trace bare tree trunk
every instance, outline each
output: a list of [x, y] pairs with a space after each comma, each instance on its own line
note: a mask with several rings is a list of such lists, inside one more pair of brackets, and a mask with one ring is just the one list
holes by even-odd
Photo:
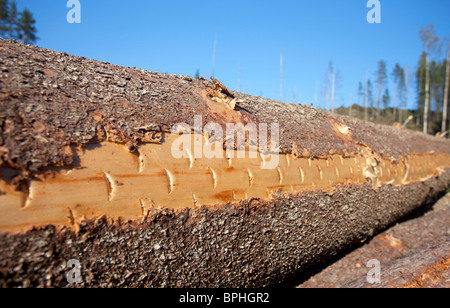
[[410, 69], [408, 65], [406, 65], [405, 70], [405, 76], [404, 97], [403, 108], [401, 116], [400, 123], [403, 123], [404, 119], [404, 114], [405, 112], [407, 116], [408, 114], [408, 86], [411, 79], [410, 76]]
[[400, 107], [398, 111], [399, 113], [399, 123], [402, 123], [403, 119], [403, 114], [404, 112], [403, 107]]
[[366, 123], [368, 120], [368, 80], [366, 80], [365, 92], [364, 101], [364, 119]]
[[350, 118], [352, 115], [353, 98], [353, 94], [351, 94], [350, 96], [350, 100], [349, 113]]
[[408, 90], [407, 86], [405, 86], [404, 97], [404, 101], [400, 110], [400, 123], [403, 123], [405, 117], [404, 114], [408, 115], [408, 111], [407, 113], [408, 108], [407, 104], [408, 94]]
[[333, 114], [335, 110], [334, 111], [335, 94], [335, 84], [336, 74], [333, 66], [332, 75], [332, 80], [331, 97], [331, 110]]
[[380, 116], [381, 102], [383, 86], [380, 83], [379, 86], [378, 90], [379, 90], [377, 105], [376, 117], [376, 121], [378, 124]]
[[428, 124], [429, 118], [430, 98], [430, 78], [429, 63], [428, 52], [426, 52], [426, 72], [425, 93], [425, 97], [424, 114], [423, 129], [423, 133], [428, 134]]
[[401, 98], [399, 101], [398, 106], [399, 119], [399, 123], [403, 123], [404, 113], [406, 109], [406, 103], [407, 91], [405, 86], [403, 99], [406, 101], [404, 103]]
[[[397, 119], [397, 109], [398, 101], [397, 103], [398, 97], [398, 86], [396, 83], [394, 90], [394, 98], [393, 115], [393, 122], [395, 123]], [[401, 123], [401, 120], [400, 121]]]
[[448, 109], [448, 101], [450, 82], [450, 49], [447, 53], [446, 74], [446, 78], [443, 105], [443, 114], [442, 127], [441, 131], [443, 135], [446, 131], [447, 129]]

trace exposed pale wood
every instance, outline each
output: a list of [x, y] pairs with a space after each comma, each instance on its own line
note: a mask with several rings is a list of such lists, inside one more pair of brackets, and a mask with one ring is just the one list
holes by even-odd
[[[152, 207], [178, 209], [238, 201], [253, 197], [267, 199], [278, 192], [289, 193], [316, 190], [333, 190], [336, 185], [371, 183], [375, 188], [382, 184], [404, 185], [438, 175], [441, 168], [450, 167], [450, 160], [448, 154], [413, 155], [396, 163], [374, 156], [367, 148], [362, 148], [359, 155], [347, 158], [337, 155], [324, 159], [297, 158], [291, 155], [258, 155], [254, 152], [236, 151], [233, 158], [227, 159], [224, 151], [222, 158], [197, 158], [206, 144], [201, 135], [184, 136], [166, 135], [162, 144], [145, 144], [139, 147], [138, 155], [129, 153], [124, 146], [112, 143], [106, 143], [73, 149], [80, 161], [80, 166], [72, 168], [52, 168], [30, 180], [18, 189], [7, 183], [14, 175], [14, 170], [1, 168], [0, 189], [5, 192], [0, 198], [0, 231], [16, 231], [30, 226], [59, 225], [71, 225], [79, 223], [83, 220], [103, 216], [139, 220], [145, 218]], [[175, 158], [171, 151], [178, 146], [184, 149], [185, 157]], [[274, 169], [262, 169], [263, 164], [269, 164], [272, 160], [276, 163]], [[187, 146], [190, 137], [191, 149]], [[184, 144], [179, 141], [184, 139]]]

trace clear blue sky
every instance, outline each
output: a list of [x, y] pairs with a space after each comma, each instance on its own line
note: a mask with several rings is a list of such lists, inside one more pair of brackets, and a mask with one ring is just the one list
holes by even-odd
[[[418, 33], [421, 26], [433, 23], [440, 37], [450, 36], [450, 0], [381, 0], [382, 24], [369, 24], [365, 18], [369, 10], [366, 6], [367, 0], [239, 0], [214, 1], [192, 0], [132, 0], [128, 1], [110, 0], [81, 0], [81, 24], [70, 24], [65, 20], [68, 10], [66, 0], [17, 0], [19, 9], [26, 7], [32, 11], [37, 22], [39, 46], [124, 66], [141, 68], [153, 71], [189, 75], [193, 76], [198, 68], [204, 77], [212, 74], [214, 41], [217, 34], [215, 76], [231, 89], [237, 90], [240, 63], [242, 65], [241, 92], [280, 100], [280, 50], [284, 56], [284, 100], [291, 102], [296, 86], [302, 103], [314, 103], [317, 85], [318, 107], [322, 107], [319, 94], [323, 89], [328, 62], [332, 61], [341, 74], [337, 90], [337, 105], [348, 105], [351, 93], [355, 94], [359, 82], [365, 79], [366, 73], [373, 81], [377, 63], [381, 59], [387, 61], [390, 73], [397, 62], [415, 71], [422, 48]], [[415, 97], [409, 100], [410, 108], [414, 104]]]

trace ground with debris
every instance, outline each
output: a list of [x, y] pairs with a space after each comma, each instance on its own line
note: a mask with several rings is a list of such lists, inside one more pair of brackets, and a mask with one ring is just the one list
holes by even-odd
[[[433, 205], [432, 209], [421, 216], [401, 222], [384, 232], [376, 236], [369, 242], [341, 258], [300, 284], [298, 288], [335, 287], [351, 288], [358, 287], [376, 287], [436, 288], [450, 288], [450, 193]], [[367, 275], [372, 268], [367, 266], [367, 262], [374, 259], [381, 262], [381, 283], [370, 284], [367, 280]]]

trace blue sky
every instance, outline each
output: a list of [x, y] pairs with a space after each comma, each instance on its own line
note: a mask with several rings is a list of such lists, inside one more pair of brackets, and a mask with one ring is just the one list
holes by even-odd
[[[283, 93], [285, 101], [292, 102], [295, 87], [303, 104], [314, 103], [317, 94], [316, 107], [324, 107], [321, 98], [328, 64], [331, 60], [340, 73], [336, 99], [336, 105], [348, 105], [353, 93], [355, 103], [358, 84], [367, 75], [373, 80], [378, 60], [386, 60], [390, 73], [397, 62], [403, 66], [407, 65], [414, 71], [423, 48], [418, 34], [420, 27], [433, 23], [440, 37], [450, 37], [450, 0], [380, 0], [382, 24], [369, 24], [365, 18], [369, 10], [366, 6], [368, 0], [277, 0], [242, 0], [238, 1], [168, 0], [163, 1], [143, 0], [81, 0], [81, 24], [69, 24], [66, 19], [68, 9], [66, 0], [17, 0], [19, 9], [26, 7], [32, 11], [37, 22], [39, 46], [124, 66], [141, 68], [153, 71], [194, 76], [198, 68], [203, 76], [211, 75], [213, 68], [213, 51], [216, 36], [215, 77], [234, 90], [238, 90], [239, 70], [241, 66], [241, 90], [246, 93], [280, 100], [280, 51], [284, 58]], [[412, 82], [409, 107], [413, 107], [415, 99]], [[391, 94], [394, 86], [390, 82]]]

